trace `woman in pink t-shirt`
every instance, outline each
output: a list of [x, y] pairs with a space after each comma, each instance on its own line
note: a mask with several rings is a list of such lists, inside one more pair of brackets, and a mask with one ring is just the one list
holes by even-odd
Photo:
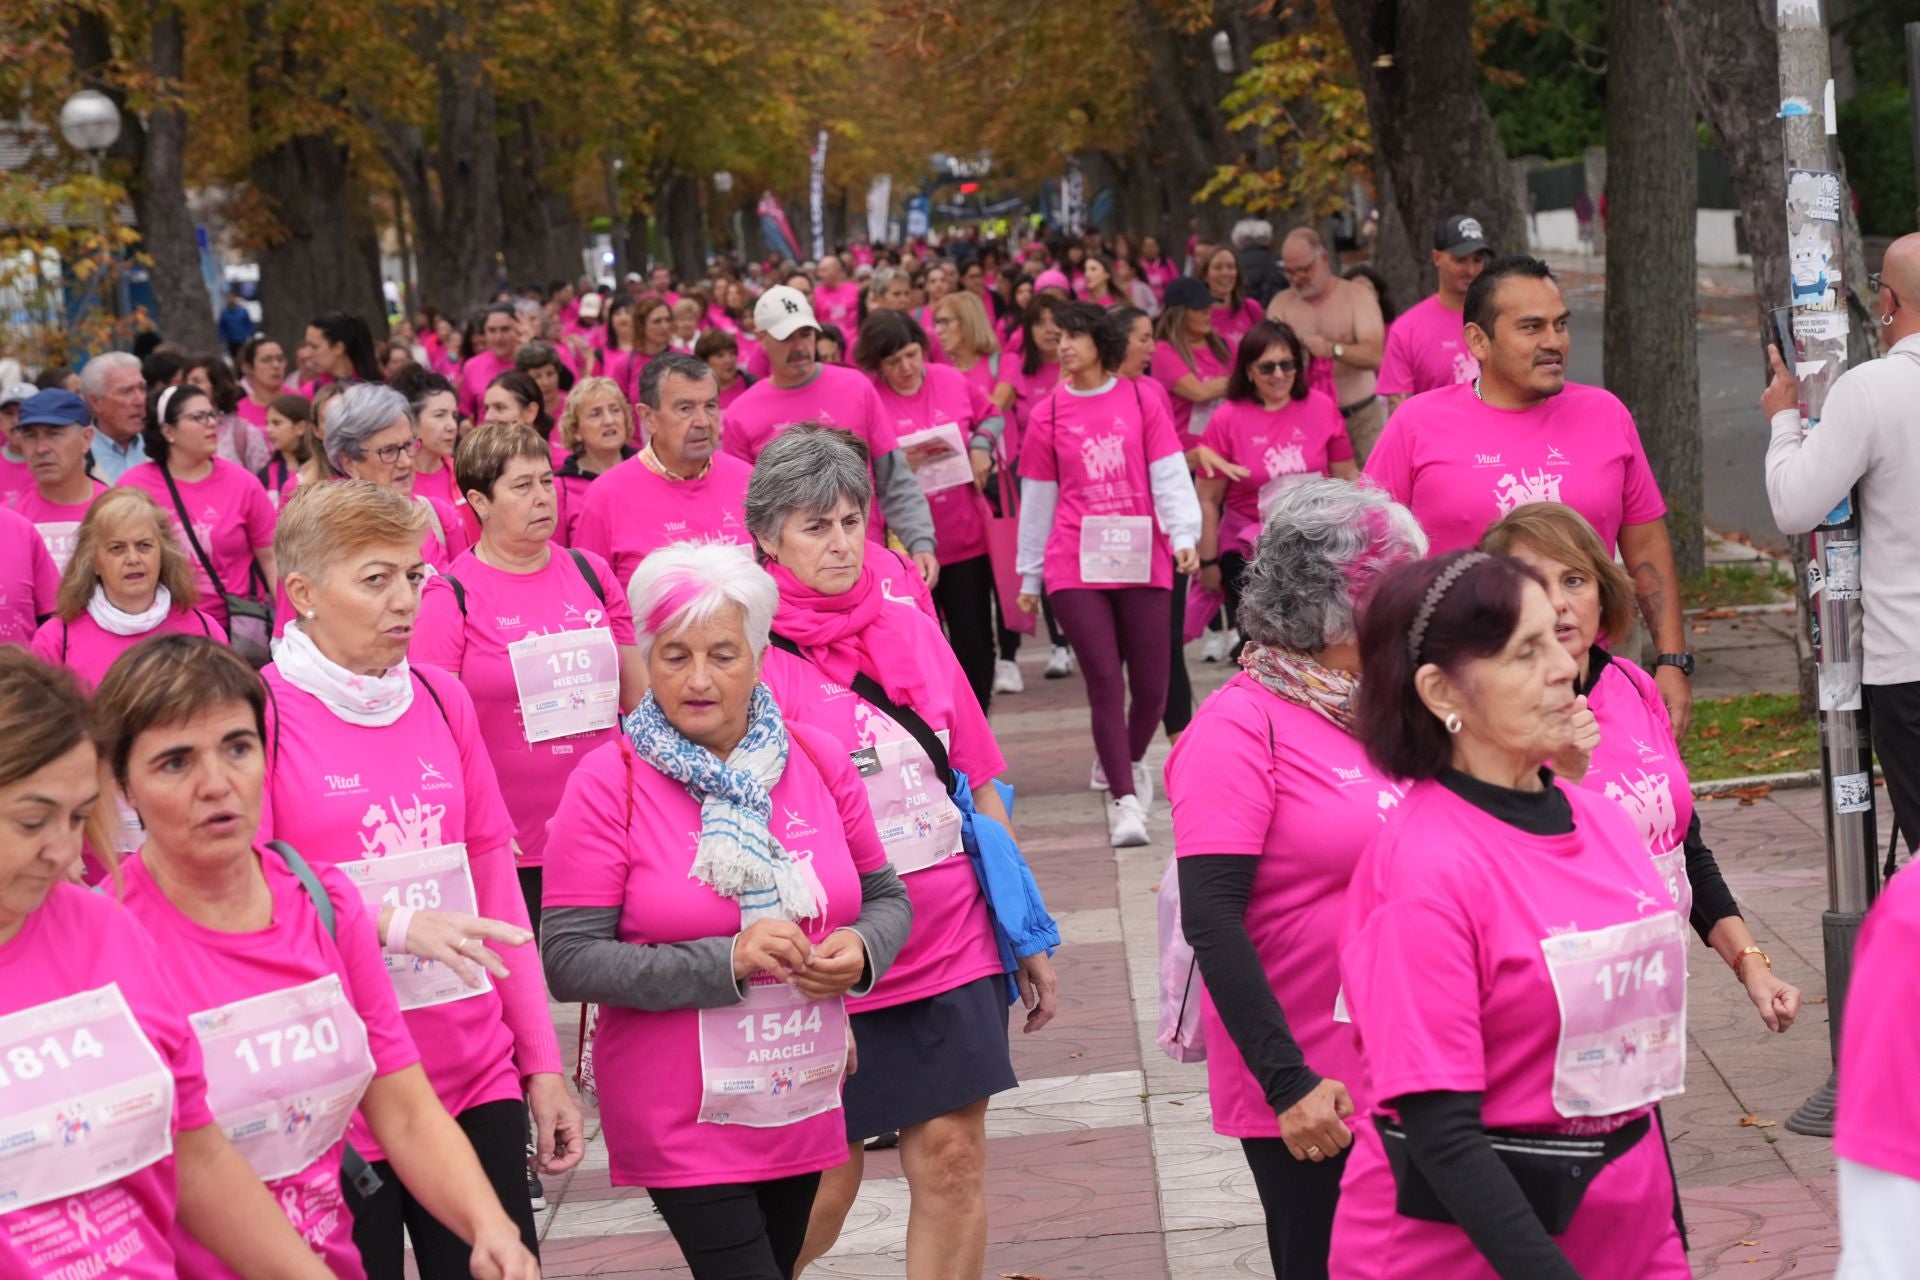
[[1173, 403], [1174, 423], [1185, 448], [1204, 435], [1208, 421], [1226, 393], [1233, 356], [1232, 347], [1213, 328], [1209, 296], [1201, 282], [1184, 278], [1174, 281], [1167, 290], [1164, 308], [1153, 323], [1157, 344], [1150, 369], [1153, 377], [1166, 389]]
[[270, 502], [277, 511], [295, 486], [302, 483], [314, 483], [331, 478], [315, 421], [313, 403], [303, 396], [288, 393], [277, 397], [269, 408], [265, 429], [273, 453], [268, 462], [255, 474], [267, 491]]
[[1023, 452], [1018, 567], [1022, 580], [1019, 607], [1031, 614], [1039, 608], [1043, 581], [1086, 675], [1098, 774], [1110, 794], [1108, 823], [1115, 848], [1145, 844], [1152, 783], [1143, 760], [1167, 703], [1172, 663], [1181, 659], [1171, 648], [1173, 575], [1196, 572], [1200, 514], [1184, 452], [1163, 402], [1113, 374], [1126, 361], [1129, 334], [1098, 308], [1081, 302], [1059, 308], [1061, 363], [1068, 380], [1034, 408]]
[[336, 474], [389, 488], [422, 508], [426, 519], [420, 551], [425, 563], [441, 572], [471, 545], [470, 530], [457, 509], [414, 491], [414, 462], [422, 447], [409, 401], [397, 390], [378, 384], [357, 384], [338, 396], [325, 411], [323, 435], [327, 457]]
[[[229, 650], [200, 638], [176, 637], [151, 643], [116, 663], [95, 701], [114, 778], [143, 817], [147, 837], [138, 855], [122, 868], [117, 895], [167, 955], [169, 980], [202, 1050], [209, 1108], [307, 1243], [342, 1280], [364, 1280], [340, 1165], [348, 1126], [357, 1107], [413, 1195], [434, 1204], [444, 1222], [473, 1248], [474, 1262], [530, 1278], [536, 1268], [465, 1136], [432, 1092], [401, 1016], [371, 924], [354, 886], [333, 867], [310, 868], [290, 846], [264, 847], [256, 842], [265, 778], [265, 691], [254, 671]], [[193, 1238], [174, 1232], [182, 1273], [225, 1280], [238, 1277]]]
[[716, 327], [702, 334], [694, 346], [692, 354], [709, 365], [713, 371], [718, 388], [719, 406], [723, 412], [759, 379], [746, 372], [741, 365], [739, 340], [733, 331]]
[[555, 429], [555, 441], [565, 454], [555, 469], [557, 525], [552, 539], [564, 547], [573, 546], [590, 487], [593, 482], [636, 454], [634, 406], [610, 378], [588, 377], [576, 384]]
[[413, 492], [416, 497], [430, 498], [461, 515], [464, 523], [466, 500], [455, 480], [453, 458], [461, 436], [456, 388], [445, 376], [415, 365], [397, 374], [387, 385], [407, 398], [421, 444], [413, 465]]
[[[275, 542], [296, 619], [289, 623], [263, 676], [270, 696], [267, 739], [269, 791], [262, 832], [290, 843], [314, 864], [339, 864], [373, 913], [390, 952], [389, 973], [433, 1090], [467, 1134], [530, 1250], [538, 1250], [530, 1199], [527, 1142], [526, 1113], [532, 1107], [537, 1169], [557, 1175], [576, 1165], [583, 1151], [579, 1109], [567, 1092], [540, 966], [516, 874], [514, 831], [470, 695], [460, 681], [436, 669], [410, 667], [407, 657], [426, 569], [419, 549], [425, 513], [390, 487], [350, 481], [300, 491], [283, 515]], [[374, 1280], [399, 1276], [405, 1236], [411, 1237], [423, 1274], [447, 1275], [466, 1264], [466, 1246], [397, 1180], [384, 1176], [385, 1186], [355, 1206], [356, 1239]], [[358, 1125], [349, 1140], [384, 1174], [382, 1147]]]
[[884, 410], [890, 415], [904, 455], [929, 503], [935, 528], [941, 571], [932, 590], [954, 652], [983, 710], [990, 705], [996, 662], [993, 567], [988, 557], [987, 528], [990, 513], [983, 494], [1004, 427], [1004, 419], [976, 384], [950, 366], [928, 364], [926, 335], [908, 314], [897, 311], [875, 311], [863, 325], [854, 352], [854, 363], [873, 378]]
[[197, 388], [207, 394], [220, 416], [217, 426], [217, 456], [235, 464], [250, 473], [256, 472], [269, 461], [270, 449], [263, 432], [236, 411], [245, 397], [224, 355], [196, 357], [186, 368], [186, 384]]
[[[912, 908], [881, 844], [855, 762], [830, 732], [794, 723], [759, 678], [778, 594], [767, 574], [731, 545], [678, 543], [649, 556], [630, 585], [651, 691], [624, 723], [622, 736], [590, 754], [573, 773], [553, 824], [545, 887], [547, 972], [557, 998], [598, 1002], [603, 1010], [593, 1053], [597, 1077], [620, 1084], [601, 1093], [601, 1118], [615, 1186], [645, 1186], [697, 1279], [792, 1276], [823, 1171], [845, 1162], [847, 1149], [840, 1094], [853, 1049], [845, 997], [872, 992], [907, 938]], [[876, 1068], [863, 1033], [861, 1077]]]
[[1241, 1142], [1265, 1212], [1270, 1256], [1277, 1277], [1323, 1276], [1359, 1076], [1358, 1046], [1333, 1014], [1339, 983], [1337, 937], [1352, 869], [1401, 794], [1398, 782], [1372, 766], [1355, 734], [1355, 700], [1360, 672], [1355, 617], [1381, 572], [1424, 553], [1425, 541], [1410, 513], [1379, 492], [1311, 477], [1277, 499], [1248, 573], [1248, 588], [1236, 618], [1247, 642], [1239, 673], [1202, 706], [1167, 763], [1182, 923], [1204, 980], [1202, 1019], [1214, 1129]]
[[1375, 767], [1408, 787], [1362, 856], [1349, 887], [1341, 947], [1341, 1001], [1360, 1043], [1360, 1112], [1334, 1222], [1329, 1275], [1346, 1278], [1498, 1274], [1555, 1280], [1682, 1280], [1690, 1274], [1676, 1223], [1677, 1190], [1655, 1104], [1682, 1091], [1685, 1071], [1685, 921], [1629, 818], [1603, 795], [1561, 783], [1540, 762], [1581, 768], [1592, 739], [1575, 691], [1576, 664], [1556, 638], [1557, 614], [1535, 571], [1518, 561], [1469, 550], [1397, 567], [1380, 581], [1360, 622], [1359, 734]]
[[[195, 387], [184, 385], [160, 388], [150, 402], [143, 436], [149, 461], [129, 469], [119, 484], [144, 490], [172, 519], [180, 541], [196, 567], [205, 611], [224, 628], [229, 627], [229, 596], [265, 605], [278, 578], [272, 547], [275, 511], [262, 486], [250, 472], [216, 455], [218, 416], [209, 398]], [[264, 620], [252, 619], [264, 644]]]
[[524, 426], [490, 423], [476, 429], [461, 445], [457, 466], [483, 528], [477, 545], [425, 584], [411, 657], [459, 677], [470, 694], [516, 832], [518, 876], [537, 941], [540, 926], [541, 872], [548, 827], [572, 768], [589, 751], [614, 738], [620, 713], [636, 705], [646, 686], [628, 602], [606, 561], [591, 552], [556, 548], [552, 536], [558, 516], [555, 484], [545, 443]]
[[0, 511], [0, 644], [28, 645], [44, 620], [54, 614], [62, 575], [32, 523], [10, 510]]
[[1237, 251], [1229, 245], [1211, 248], [1204, 263], [1196, 263], [1195, 274], [1210, 293], [1212, 330], [1230, 348], [1238, 344], [1242, 336], [1264, 317], [1260, 304], [1244, 295]]
[[1561, 503], [1533, 503], [1518, 508], [1487, 530], [1480, 549], [1511, 556], [1531, 566], [1542, 577], [1557, 614], [1556, 636], [1580, 668], [1576, 685], [1596, 723], [1598, 739], [1583, 775], [1562, 772], [1563, 778], [1618, 802], [1630, 817], [1677, 904], [1701, 938], [1730, 967], [1769, 1030], [1786, 1031], [1798, 1014], [1800, 992], [1773, 974], [1772, 961], [1751, 934], [1703, 836], [1682, 756], [1657, 687], [1645, 670], [1600, 646], [1599, 637], [1630, 635], [1635, 611], [1634, 583], [1604, 549], [1593, 527], [1577, 512]]
[[[872, 489], [865, 458], [837, 434], [796, 428], [775, 439], [757, 458], [747, 497], [747, 523], [780, 593], [774, 629], [780, 651], [767, 657], [762, 678], [789, 719], [826, 730], [836, 751], [855, 761], [888, 862], [905, 879], [914, 909], [914, 931], [886, 980], [852, 1006], [862, 1070], [847, 1083], [844, 1140], [848, 1160], [824, 1179], [803, 1265], [831, 1247], [860, 1188], [865, 1140], [898, 1130], [911, 1200], [909, 1271], [918, 1273], [944, 1258], [956, 1273], [973, 1274], [984, 1265], [987, 1214], [985, 1114], [991, 1095], [1016, 1086], [1008, 1048], [1004, 969], [983, 892], [961, 844], [961, 817], [948, 780], [964, 773], [977, 811], [1006, 823], [1005, 806], [993, 782], [1006, 765], [965, 674], [933, 621], [892, 585], [864, 536]], [[1030, 992], [1028, 1032], [1052, 1018], [1055, 977], [1045, 951], [1020, 959], [1020, 990]], [[966, 1174], [929, 1177], [933, 1167], [950, 1164]]]
[[238, 360], [238, 368], [242, 377], [244, 392], [236, 407], [239, 416], [256, 427], [263, 429], [267, 426], [267, 413], [274, 399], [284, 392], [292, 392], [293, 388], [288, 385], [288, 362], [284, 347], [276, 340], [262, 333], [256, 333], [242, 346]]
[[1264, 320], [1250, 330], [1236, 352], [1225, 397], [1209, 421], [1201, 441], [1216, 454], [1246, 471], [1240, 478], [1202, 477], [1195, 480], [1204, 520], [1200, 544], [1201, 582], [1208, 590], [1224, 594], [1228, 619], [1237, 616], [1241, 578], [1261, 529], [1265, 511], [1287, 488], [1315, 476], [1329, 475], [1351, 482], [1358, 474], [1341, 416], [1328, 398], [1307, 388], [1304, 352], [1296, 335], [1287, 326]]
[[1142, 277], [1163, 300], [1167, 287], [1180, 275], [1179, 266], [1163, 254], [1158, 237], [1151, 235], [1141, 237], [1138, 255], [1136, 260]]
[[326, 1280], [333, 1274], [301, 1241], [210, 1112], [202, 1056], [159, 948], [128, 912], [109, 898], [67, 882], [81, 856], [83, 830], [99, 827], [103, 801], [89, 710], [74, 679], [13, 647], [0, 648], [0, 809], [13, 817], [0, 826], [0, 1058], [8, 1085], [0, 1091], [0, 1125], [7, 1134], [48, 1134], [35, 1144], [16, 1144], [0, 1168], [0, 1275], [29, 1280], [112, 1274], [119, 1280], [174, 1280], [179, 1266], [171, 1241], [177, 1230], [204, 1242], [223, 1264], [242, 1274]]

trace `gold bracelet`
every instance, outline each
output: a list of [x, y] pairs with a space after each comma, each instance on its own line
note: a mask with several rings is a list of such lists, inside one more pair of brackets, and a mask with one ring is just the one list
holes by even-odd
[[1765, 951], [1757, 944], [1750, 944], [1740, 950], [1730, 962], [1731, 967], [1737, 975], [1740, 973], [1741, 963], [1749, 955], [1756, 955], [1760, 957], [1768, 969], [1772, 969], [1771, 959]]

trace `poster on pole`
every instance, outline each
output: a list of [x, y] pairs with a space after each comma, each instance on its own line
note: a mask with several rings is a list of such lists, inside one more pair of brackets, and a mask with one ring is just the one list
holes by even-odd
[[812, 229], [812, 257], [816, 262], [826, 255], [826, 239], [824, 197], [824, 173], [828, 142], [828, 132], [823, 129], [818, 132], [816, 143], [810, 157], [810, 173], [809, 206]]
[[881, 175], [872, 179], [867, 196], [866, 218], [869, 243], [877, 245], [888, 242], [891, 220], [890, 216], [892, 192], [890, 175]]

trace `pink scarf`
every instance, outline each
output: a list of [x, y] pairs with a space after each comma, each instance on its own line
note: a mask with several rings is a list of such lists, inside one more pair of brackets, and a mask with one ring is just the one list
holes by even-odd
[[870, 563], [863, 565], [859, 578], [846, 593], [826, 596], [808, 587], [782, 565], [770, 563], [766, 566], [778, 585], [780, 598], [772, 630], [796, 642], [805, 657], [835, 682], [850, 687], [857, 672], [864, 672], [874, 678], [897, 705], [917, 709], [927, 691], [921, 664], [912, 656], [927, 639], [923, 627], [913, 619], [919, 608], [914, 599], [890, 595]]

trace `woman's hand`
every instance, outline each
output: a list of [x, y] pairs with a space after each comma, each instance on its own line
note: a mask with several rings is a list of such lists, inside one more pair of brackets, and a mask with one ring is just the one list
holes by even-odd
[[1199, 580], [1202, 587], [1209, 591], [1217, 593], [1223, 591], [1223, 576], [1221, 566], [1214, 564], [1204, 566], [1200, 569]]
[[584, 1131], [581, 1111], [567, 1088], [563, 1077], [557, 1073], [536, 1073], [528, 1078], [528, 1104], [532, 1115], [536, 1148], [535, 1166], [542, 1172], [556, 1175], [566, 1172], [579, 1163], [584, 1154]]
[[1574, 710], [1570, 721], [1571, 741], [1551, 758], [1549, 763], [1557, 777], [1573, 785], [1579, 784], [1590, 767], [1593, 753], [1599, 744], [1600, 734], [1596, 718], [1589, 708], [1587, 699], [1583, 694], [1574, 698]]
[[733, 973], [736, 981], [744, 980], [755, 972], [763, 971], [790, 982], [799, 970], [804, 969], [813, 949], [804, 932], [791, 922], [768, 918], [755, 921], [736, 937], [733, 950]]
[[1017, 596], [1016, 603], [1018, 609], [1025, 614], [1032, 615], [1040, 609], [1040, 597], [1036, 594], [1022, 592]]
[[1031, 1034], [1041, 1029], [1051, 1021], [1057, 1012], [1058, 998], [1058, 978], [1046, 952], [1038, 952], [1020, 960], [1014, 976], [1023, 1007], [1029, 1011], [1023, 1027], [1023, 1034]]
[[514, 947], [522, 946], [534, 940], [532, 933], [526, 929], [498, 920], [461, 913], [420, 910], [415, 912], [407, 926], [405, 943], [407, 954], [445, 964], [468, 986], [477, 989], [483, 984], [476, 966], [483, 968], [497, 980], [504, 980], [510, 974], [502, 960], [485, 943], [491, 941]]
[[1749, 954], [1742, 958], [1741, 978], [1749, 996], [1769, 1030], [1782, 1033], [1788, 1030], [1797, 1017], [1801, 1001], [1800, 991], [1776, 976], [1759, 955]]
[[977, 491], [985, 492], [988, 478], [992, 468], [993, 454], [985, 448], [975, 447], [969, 450], [969, 457], [974, 481]]
[[1335, 1157], [1352, 1143], [1352, 1132], [1344, 1122], [1356, 1110], [1350, 1094], [1342, 1082], [1324, 1078], [1312, 1091], [1278, 1116], [1281, 1134], [1289, 1150], [1297, 1160], [1319, 1162]]
[[1200, 477], [1210, 479], [1223, 477], [1235, 481], [1243, 480], [1251, 474], [1250, 469], [1227, 460], [1210, 447], [1200, 444], [1187, 451], [1187, 458], [1190, 468]]
[[859, 981], [866, 968], [866, 957], [863, 941], [858, 933], [847, 927], [832, 932], [813, 949], [803, 968], [794, 974], [791, 985], [803, 995], [816, 1001], [843, 995]]
[[538, 1280], [540, 1273], [538, 1262], [523, 1244], [517, 1226], [503, 1217], [501, 1222], [475, 1234], [470, 1257], [471, 1275], [477, 1280]]
[[1174, 561], [1176, 570], [1183, 575], [1191, 575], [1197, 573], [1200, 567], [1198, 551], [1193, 546], [1174, 551]]

